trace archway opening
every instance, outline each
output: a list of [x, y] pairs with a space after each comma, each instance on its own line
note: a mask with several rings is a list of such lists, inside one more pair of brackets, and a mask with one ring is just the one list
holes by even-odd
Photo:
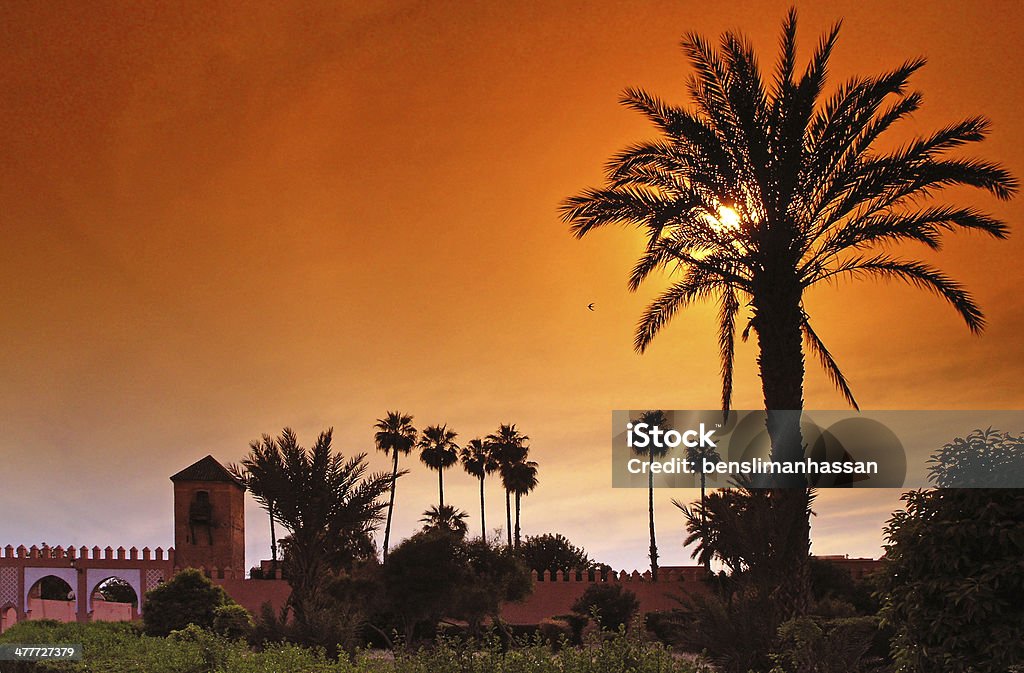
[[118, 577], [110, 577], [97, 584], [91, 596], [92, 616], [92, 621], [130, 621], [136, 617], [139, 600], [135, 590], [127, 581]]
[[51, 575], [47, 575], [36, 581], [29, 590], [27, 610], [29, 619], [51, 619], [63, 622], [77, 621], [75, 595], [73, 589], [64, 579]]
[[17, 609], [13, 606], [8, 606], [8, 607], [0, 611], [0, 633], [2, 633], [10, 628], [17, 623]]

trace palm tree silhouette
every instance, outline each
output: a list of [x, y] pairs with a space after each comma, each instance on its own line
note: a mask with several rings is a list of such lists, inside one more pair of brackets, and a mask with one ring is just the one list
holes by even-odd
[[525, 444], [530, 438], [518, 431], [515, 424], [501, 424], [497, 432], [486, 436], [485, 441], [491, 445], [493, 454], [499, 465], [505, 490], [506, 512], [506, 526], [508, 545], [510, 549], [513, 545], [513, 538], [511, 504], [511, 492], [505, 479], [505, 475], [512, 465], [525, 461], [530, 448]]
[[460, 458], [465, 471], [479, 480], [480, 490], [481, 530], [481, 537], [486, 541], [485, 504], [485, 493], [484, 484], [486, 475], [498, 471], [499, 465], [492, 452], [491, 445], [479, 438], [475, 438], [466, 444], [460, 451]]
[[460, 539], [464, 538], [468, 532], [468, 527], [465, 519], [469, 517], [466, 512], [449, 505], [443, 506], [433, 506], [424, 512], [420, 522], [425, 524], [423, 531], [429, 531], [436, 530], [450, 532]]
[[[706, 485], [706, 479], [707, 473], [704, 466], [705, 462], [716, 463], [720, 462], [721, 458], [715, 448], [701, 444], [695, 447], [687, 447], [686, 454], [686, 460], [700, 468], [700, 487], [701, 491], [700, 500], [701, 507], [700, 509], [702, 518], [707, 510]], [[711, 556], [705, 556], [704, 561], [705, 569], [710, 571], [710, 566]]]
[[[926, 63], [915, 58], [880, 76], [853, 78], [822, 102], [828, 62], [838, 37], [838, 24], [822, 37], [802, 75], [796, 72], [796, 12], [792, 9], [783, 23], [780, 58], [770, 82], [764, 82], [750, 42], [744, 36], [725, 32], [717, 49], [698, 35], [688, 33], [681, 44], [695, 71], [689, 86], [693, 109], [671, 105], [640, 89], [626, 89], [620, 101], [645, 115], [661, 133], [660, 139], [633, 144], [608, 161], [606, 187], [587, 190], [563, 202], [562, 215], [578, 238], [608, 224], [631, 224], [645, 230], [648, 242], [628, 281], [633, 291], [654, 272], [679, 269], [685, 273], [647, 307], [638, 324], [633, 345], [641, 353], [678, 311], [699, 300], [718, 301], [723, 410], [731, 406], [736, 321], [744, 322], [742, 337], [755, 332], [763, 395], [774, 462], [793, 462], [804, 457], [798, 412], [803, 408], [804, 346], [814, 355], [851, 406], [858, 407], [846, 378], [812, 327], [803, 299], [806, 289], [827, 281], [861, 277], [901, 280], [947, 300], [974, 333], [984, 328], [983, 313], [963, 286], [929, 264], [877, 250], [884, 245], [918, 241], [935, 250], [947, 230], [974, 229], [1004, 239], [1008, 226], [978, 209], [927, 202], [947, 186], [975, 187], [1007, 200], [1017, 191], [1017, 180], [1000, 165], [985, 160], [950, 156], [949, 151], [985, 138], [990, 124], [982, 117], [967, 118], [890, 151], [875, 146], [879, 136], [920, 108], [922, 95], [907, 88], [909, 78]], [[772, 501], [779, 511], [779, 534], [800, 576], [805, 576], [809, 541], [806, 489], [779, 490]], [[806, 597], [806, 581], [799, 579], [788, 584]]]
[[518, 548], [520, 544], [520, 523], [521, 497], [530, 493], [538, 484], [537, 474], [538, 466], [537, 462], [524, 460], [506, 466], [502, 466], [501, 471], [502, 480], [507, 491], [515, 495], [515, 509], [514, 548]]
[[[649, 526], [650, 544], [649, 555], [651, 563], [651, 569], [652, 579], [656, 581], [658, 574], [658, 554], [657, 549], [654, 513], [653, 482], [653, 472], [648, 469], [649, 505]], [[642, 413], [637, 422], [646, 423], [650, 426], [656, 426], [664, 430], [670, 429], [666, 413], [661, 410], [650, 410]], [[651, 440], [648, 447], [644, 448], [634, 446], [632, 450], [635, 455], [647, 457], [652, 464], [656, 458], [664, 457], [668, 451], [668, 445], [656, 446]]]
[[[247, 488], [254, 498], [268, 512], [270, 523], [272, 567], [276, 572], [278, 561], [278, 547], [275, 524], [278, 504], [287, 485], [284, 479], [284, 460], [279, 443], [270, 434], [264, 434], [261, 440], [251, 442], [249, 454], [242, 460], [240, 465], [230, 464], [228, 468], [232, 475]], [[292, 432], [287, 428], [285, 433]]]
[[446, 424], [428, 426], [423, 431], [419, 443], [421, 451], [420, 459], [427, 467], [438, 471], [439, 479], [439, 507], [444, 508], [443, 471], [457, 462], [458, 456], [458, 447], [454, 440], [457, 436], [456, 432], [449, 430]]
[[396, 411], [388, 411], [383, 419], [378, 419], [374, 427], [377, 431], [374, 436], [377, 450], [382, 451], [387, 455], [391, 455], [393, 459], [392, 481], [385, 530], [383, 549], [383, 562], [386, 563], [388, 554], [390, 534], [394, 505], [397, 479], [399, 475], [399, 455], [408, 455], [416, 444], [417, 438], [416, 428], [412, 424], [413, 416]]

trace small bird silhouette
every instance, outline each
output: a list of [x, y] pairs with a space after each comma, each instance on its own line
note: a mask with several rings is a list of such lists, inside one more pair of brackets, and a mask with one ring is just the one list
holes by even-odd
[[594, 311], [595, 303], [589, 303], [587, 307], [590, 311]]

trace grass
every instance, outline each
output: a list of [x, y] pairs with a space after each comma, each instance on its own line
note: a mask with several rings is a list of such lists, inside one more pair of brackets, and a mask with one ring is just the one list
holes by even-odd
[[48, 662], [35, 665], [18, 664], [19, 668], [5, 666], [2, 672], [45, 671], [102, 673], [490, 673], [697, 673], [700, 669], [690, 662], [674, 656], [669, 649], [625, 632], [599, 637], [582, 648], [565, 647], [555, 654], [546, 644], [534, 641], [503, 652], [497, 640], [474, 644], [452, 639], [440, 639], [433, 647], [383, 656], [378, 652], [359, 652], [352, 660], [330, 661], [320, 651], [289, 644], [269, 645], [256, 653], [243, 642], [227, 640], [193, 626], [163, 639], [141, 635], [135, 625], [123, 623], [63, 624], [45, 621], [22, 622], [0, 636], [0, 643], [55, 644], [82, 643], [85, 657], [80, 662]]

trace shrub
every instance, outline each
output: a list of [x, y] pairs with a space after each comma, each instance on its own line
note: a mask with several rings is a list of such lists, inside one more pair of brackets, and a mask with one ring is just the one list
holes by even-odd
[[886, 561], [879, 579], [883, 605], [881, 616], [894, 628], [893, 655], [900, 670], [911, 672], [940, 670], [951, 673], [1001, 673], [1024, 660], [1024, 645], [1020, 625], [1024, 623], [1024, 575], [1021, 571], [1021, 560], [1024, 555], [1024, 489], [940, 489], [904, 493], [905, 510], [894, 513], [886, 528]]
[[803, 617], [788, 621], [780, 627], [778, 633], [779, 639], [778, 650], [772, 657], [776, 664], [771, 673], [859, 673], [877, 670], [882, 663], [878, 658], [869, 656], [872, 645], [879, 633], [878, 619], [874, 617], [860, 617], [837, 619], [828, 619], [817, 617]]
[[144, 633], [153, 636], [168, 636], [171, 631], [183, 629], [190, 624], [206, 629], [212, 629], [217, 608], [234, 603], [221, 587], [215, 585], [198, 570], [189, 568], [180, 572], [168, 581], [147, 592], [143, 610]]
[[228, 604], [216, 608], [214, 613], [213, 628], [214, 632], [231, 639], [245, 638], [252, 632], [253, 622], [251, 615], [243, 606], [235, 604]]
[[618, 584], [594, 584], [589, 586], [583, 594], [572, 606], [573, 612], [582, 615], [589, 615], [596, 612], [596, 618], [602, 629], [609, 630], [616, 630], [625, 625], [629, 624], [639, 609], [639, 602], [635, 594]]

